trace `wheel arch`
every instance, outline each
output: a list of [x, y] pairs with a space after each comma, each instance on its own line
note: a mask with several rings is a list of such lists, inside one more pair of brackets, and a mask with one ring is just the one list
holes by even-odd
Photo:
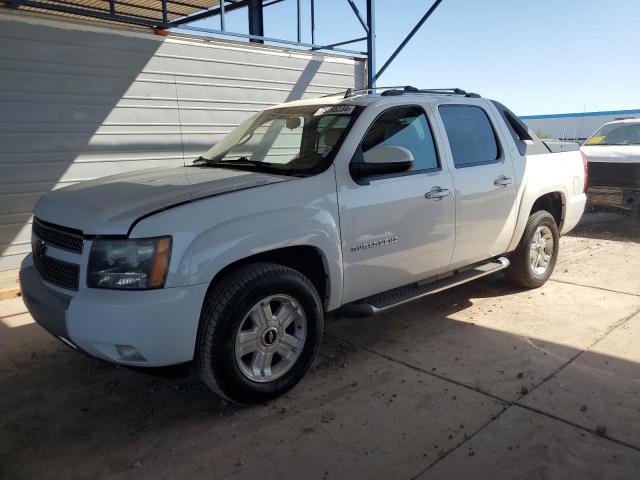
[[553, 191], [539, 196], [534, 202], [529, 212], [529, 216], [538, 211], [542, 210], [546, 210], [553, 216], [559, 231], [561, 230], [563, 220], [565, 215], [566, 205], [565, 200], [562, 193], [558, 191]]
[[226, 265], [215, 274], [209, 285], [209, 289], [213, 288], [217, 283], [233, 270], [248, 264], [262, 262], [268, 262], [283, 265], [298, 271], [307, 277], [316, 289], [325, 309], [328, 307], [331, 284], [327, 259], [323, 252], [318, 247], [307, 245], [297, 245], [278, 248], [261, 252], [238, 259]]
[[529, 217], [534, 213], [541, 210], [547, 210], [553, 217], [560, 232], [562, 230], [562, 226], [566, 213], [566, 203], [567, 195], [561, 188], [551, 188], [547, 190], [539, 192], [534, 195], [529, 195], [525, 190], [523, 198], [529, 197], [531, 201], [523, 201], [519, 210], [517, 224], [508, 251], [512, 251], [516, 249], [524, 232]]

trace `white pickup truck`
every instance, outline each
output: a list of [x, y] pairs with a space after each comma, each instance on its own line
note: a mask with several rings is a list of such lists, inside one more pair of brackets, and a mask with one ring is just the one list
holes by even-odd
[[424, 90], [397, 87], [377, 93], [368, 90], [288, 103], [264, 110], [244, 122], [190, 166], [147, 170], [108, 177], [63, 188], [44, 195], [35, 207], [32, 254], [23, 261], [20, 276], [24, 300], [36, 321], [69, 346], [107, 361], [138, 367], [157, 367], [191, 362], [209, 387], [234, 403], [249, 404], [267, 401], [291, 389], [308, 371], [320, 345], [325, 314], [334, 311], [346, 316], [366, 316], [503, 269], [512, 281], [526, 288], [540, 287], [550, 276], [558, 255], [559, 236], [577, 225], [585, 206], [586, 163], [578, 150], [554, 153], [503, 105], [457, 89]]

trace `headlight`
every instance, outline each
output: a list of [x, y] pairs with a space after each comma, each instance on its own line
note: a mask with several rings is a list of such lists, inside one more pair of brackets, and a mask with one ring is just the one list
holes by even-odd
[[89, 287], [115, 289], [144, 289], [163, 288], [168, 269], [171, 247], [171, 236], [142, 239], [98, 239], [93, 241], [91, 249], [89, 261], [87, 283]]

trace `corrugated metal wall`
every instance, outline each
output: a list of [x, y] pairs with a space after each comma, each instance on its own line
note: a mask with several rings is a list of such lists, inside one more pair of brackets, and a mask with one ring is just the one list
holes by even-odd
[[16, 268], [29, 250], [31, 211], [40, 195], [52, 189], [100, 176], [137, 169], [188, 164], [247, 116], [267, 106], [285, 101], [335, 92], [364, 84], [364, 63], [355, 59], [224, 41], [214, 41], [184, 37], [159, 37], [148, 34], [4, 13], [0, 17], [0, 270]]

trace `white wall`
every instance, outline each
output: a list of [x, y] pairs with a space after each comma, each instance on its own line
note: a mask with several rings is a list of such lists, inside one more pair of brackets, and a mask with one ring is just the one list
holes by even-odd
[[179, 36], [160, 37], [145, 33], [57, 20], [18, 12], [0, 13], [0, 271], [15, 268], [30, 249], [31, 211], [38, 198], [49, 190], [91, 178], [137, 169], [188, 164], [249, 115], [267, 106], [290, 100], [330, 93], [364, 85], [364, 62], [354, 59], [244, 43]]

